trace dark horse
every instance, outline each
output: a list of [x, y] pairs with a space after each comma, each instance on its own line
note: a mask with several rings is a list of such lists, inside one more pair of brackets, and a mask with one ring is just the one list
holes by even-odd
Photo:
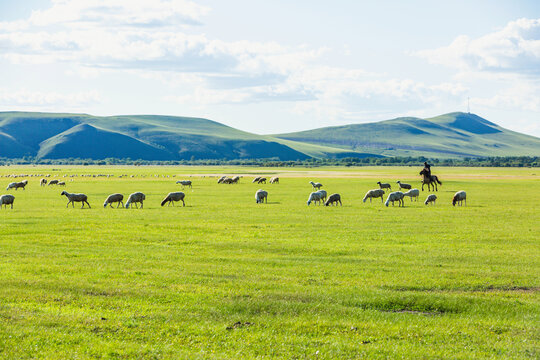
[[424, 191], [424, 185], [427, 184], [428, 186], [428, 190], [431, 190], [431, 185], [433, 185], [436, 192], [437, 191], [438, 191], [437, 187], [437, 183], [442, 186], [442, 182], [439, 181], [437, 176], [435, 175], [430, 175], [429, 171], [425, 168], [419, 174], [423, 176], [422, 185], [422, 191]]

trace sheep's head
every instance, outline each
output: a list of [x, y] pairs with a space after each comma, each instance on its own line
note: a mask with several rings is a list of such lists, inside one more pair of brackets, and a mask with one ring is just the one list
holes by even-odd
[[66, 195], [67, 195], [67, 192], [66, 191], [62, 191], [61, 196]]
[[457, 196], [454, 196], [452, 200], [452, 204], [454, 207], [457, 201]]

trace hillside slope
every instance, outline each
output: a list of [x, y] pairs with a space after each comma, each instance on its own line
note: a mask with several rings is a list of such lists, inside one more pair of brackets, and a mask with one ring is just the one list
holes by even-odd
[[474, 114], [456, 112], [426, 119], [407, 117], [373, 123], [358, 124], [323, 128], [293, 133], [274, 135], [275, 138], [298, 142], [339, 148], [343, 150], [381, 154], [387, 156], [420, 156], [447, 157], [540, 155], [540, 138], [526, 135], [505, 129]]
[[210, 120], [194, 118], [143, 115], [133, 116], [98, 117], [82, 114], [62, 114], [40, 113], [6, 112], [0, 114], [0, 141], [5, 140], [0, 146], [0, 156], [9, 157], [36, 156], [42, 158], [79, 158], [102, 159], [108, 157], [154, 160], [207, 159], [250, 159], [275, 158], [281, 160], [292, 160], [305, 159], [309, 156], [288, 146], [267, 137], [241, 131]]

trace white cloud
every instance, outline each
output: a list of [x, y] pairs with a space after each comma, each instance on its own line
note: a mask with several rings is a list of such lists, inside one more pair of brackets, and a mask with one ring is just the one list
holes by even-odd
[[56, 106], [64, 108], [71, 108], [79, 106], [83, 106], [101, 102], [101, 98], [96, 91], [81, 92], [68, 94], [55, 92], [44, 92], [23, 90], [11, 91], [0, 88], [0, 106], [29, 106], [38, 108], [41, 107], [45, 107]]
[[462, 71], [501, 72], [540, 76], [540, 19], [519, 19], [509, 23], [502, 29], [474, 39], [464, 35], [457, 37], [450, 45], [436, 49], [419, 51], [415, 55], [425, 58], [432, 63], [439, 64], [460, 69]]

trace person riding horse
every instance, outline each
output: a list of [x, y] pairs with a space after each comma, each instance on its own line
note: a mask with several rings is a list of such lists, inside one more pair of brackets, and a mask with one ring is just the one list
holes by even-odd
[[436, 175], [431, 175], [431, 165], [429, 165], [426, 160], [426, 162], [424, 162], [424, 168], [420, 173], [420, 175], [423, 175], [422, 186], [422, 192], [424, 189], [424, 185], [428, 185], [428, 190], [431, 190], [431, 186], [433, 186], [436, 192], [438, 190], [437, 187], [437, 183], [442, 186], [442, 181], [441, 183]]

